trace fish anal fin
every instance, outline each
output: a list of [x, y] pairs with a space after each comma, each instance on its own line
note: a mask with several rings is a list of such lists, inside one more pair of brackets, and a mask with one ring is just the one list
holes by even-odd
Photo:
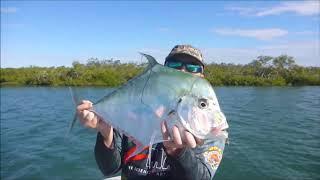
[[148, 146], [144, 146], [140, 143], [138, 141], [134, 140], [133, 143], [134, 141], [135, 146], [132, 147], [125, 153], [124, 158], [124, 163], [126, 164], [131, 161], [136, 161], [146, 159], [148, 158], [148, 154], [146, 153], [144, 153], [142, 152], [146, 150], [150, 147]]

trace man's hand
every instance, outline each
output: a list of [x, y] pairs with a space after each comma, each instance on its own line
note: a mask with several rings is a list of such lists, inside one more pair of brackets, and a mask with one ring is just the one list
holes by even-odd
[[114, 148], [112, 147], [113, 143], [113, 127], [109, 125], [102, 120], [96, 114], [89, 110], [92, 108], [92, 102], [91, 102], [87, 100], [83, 100], [77, 107], [77, 114], [80, 120], [81, 124], [85, 126], [86, 127], [95, 129], [101, 133], [104, 138], [104, 144], [109, 148]]
[[177, 156], [181, 153], [184, 148], [194, 148], [198, 145], [199, 145], [203, 144], [203, 140], [201, 140], [195, 137], [189, 132], [185, 130], [184, 129], [181, 133], [177, 126], [174, 126], [172, 129], [172, 138], [170, 138], [170, 135], [169, 130], [165, 122], [163, 121], [161, 124], [161, 129], [164, 141], [163, 143], [166, 151], [169, 155], [173, 156]]

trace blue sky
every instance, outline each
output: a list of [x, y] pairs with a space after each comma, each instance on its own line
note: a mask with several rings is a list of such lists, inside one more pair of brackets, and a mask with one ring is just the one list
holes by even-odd
[[203, 52], [206, 62], [219, 62], [246, 64], [259, 55], [266, 55], [277, 56], [283, 54], [287, 54], [295, 57], [298, 64], [309, 66], [320, 66], [320, 1], [273, 1], [269, 2], [259, 1], [216, 1], [212, 2], [206, 1], [147, 2], [143, 1], [126, 2], [98, 1], [94, 2], [84, 1], [1, 1], [1, 67], [20, 67], [33, 65], [40, 66], [71, 66], [72, 62], [76, 60], [84, 63], [90, 57], [121, 59], [125, 62], [140, 61], [139, 52], [149, 53], [162, 62], [173, 46], [177, 44], [190, 44], [198, 48]]

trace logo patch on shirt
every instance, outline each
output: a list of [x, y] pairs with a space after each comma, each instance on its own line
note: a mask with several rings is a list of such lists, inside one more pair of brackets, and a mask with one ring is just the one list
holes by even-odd
[[221, 161], [222, 157], [222, 150], [216, 146], [212, 146], [214, 147], [211, 147], [205, 152], [203, 154], [207, 163], [209, 163], [214, 170], [216, 170], [218, 167]]

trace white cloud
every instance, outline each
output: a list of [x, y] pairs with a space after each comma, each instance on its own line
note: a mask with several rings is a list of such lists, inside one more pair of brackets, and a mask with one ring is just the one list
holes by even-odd
[[[263, 45], [255, 47], [247, 48], [231, 48], [233, 47], [225, 48], [216, 48], [200, 46], [198, 47], [202, 52], [204, 56], [206, 63], [216, 62], [217, 63], [225, 63], [246, 64], [250, 62], [257, 57], [261, 55], [267, 55], [275, 57], [284, 54], [294, 57], [297, 64], [305, 66], [316, 66], [320, 67], [320, 39], [309, 41], [285, 41], [276, 43], [272, 42], [267, 42]], [[159, 63], [163, 63], [165, 58], [169, 53], [172, 47], [167, 45], [167, 48], [154, 47], [152, 48], [143, 48], [139, 51], [152, 55], [159, 61]], [[140, 60], [140, 56], [135, 59]]]
[[2, 13], [7, 14], [12, 13], [16, 13], [17, 12], [17, 8], [13, 7], [6, 7], [2, 8], [2, 6], [0, 10], [1, 12]]
[[222, 62], [226, 63], [247, 64], [260, 55], [278, 56], [284, 54], [286, 54], [295, 58], [297, 64], [307, 66], [320, 66], [320, 40], [315, 40], [313, 41], [304, 41], [296, 42], [292, 41], [284, 43], [276, 44], [271, 44], [258, 47], [246, 48], [204, 48], [202, 49], [206, 62], [210, 63], [211, 62], [222, 63]]
[[282, 13], [291, 12], [296, 13], [296, 14], [305, 16], [312, 15], [320, 14], [320, 2], [318, 1], [302, 1], [300, 2], [285, 2], [278, 6], [275, 6], [267, 10], [262, 11], [257, 13], [256, 15], [258, 16], [277, 15]]
[[[279, 43], [280, 44], [269, 43], [262, 46], [249, 48], [217, 48], [196, 46], [202, 51], [206, 63], [216, 62], [217, 63], [224, 63], [247, 64], [260, 55], [278, 56], [284, 54], [286, 54], [294, 57], [297, 64], [307, 66], [316, 66], [320, 67], [320, 40], [315, 40], [313, 41], [291, 41]], [[29, 55], [21, 57], [18, 53], [9, 52], [2, 48], [1, 51], [1, 67], [26, 67], [31, 65], [44, 66], [71, 66], [73, 60], [80, 60], [80, 62], [85, 63], [88, 58], [92, 57], [92, 53], [77, 54], [59, 55], [55, 54]], [[115, 59], [119, 59], [123, 62], [146, 62], [146, 59], [141, 59], [141, 55], [137, 52], [143, 52], [152, 55], [157, 59], [159, 63], [163, 63], [165, 58], [169, 53], [173, 46], [169, 45], [165, 47], [142, 48], [137, 50], [109, 54], [103, 54], [95, 56], [100, 59], [113, 57]], [[31, 63], [30, 59], [34, 60]]]
[[307, 31], [301, 31], [295, 32], [292, 34], [301, 35], [315, 35], [320, 34], [314, 31], [310, 31], [306, 30]]
[[213, 32], [214, 32], [221, 35], [231, 35], [238, 36], [255, 38], [261, 40], [270, 40], [274, 38], [284, 36], [288, 34], [288, 31], [282, 29], [274, 28], [271, 28], [267, 29], [214, 29]]
[[225, 7], [225, 10], [232, 11], [236, 12], [237, 14], [244, 15], [250, 15], [256, 13], [257, 9], [256, 8], [244, 7], [232, 6], [228, 6], [230, 7]]
[[265, 8], [255, 7], [240, 7], [234, 6], [225, 8], [226, 10], [233, 11], [241, 15], [255, 16], [262, 17], [262, 16], [277, 15], [284, 13], [294, 13], [303, 16], [309, 16], [316, 15], [320, 14], [320, 1], [297, 1], [293, 2], [284, 2], [272, 7]]

